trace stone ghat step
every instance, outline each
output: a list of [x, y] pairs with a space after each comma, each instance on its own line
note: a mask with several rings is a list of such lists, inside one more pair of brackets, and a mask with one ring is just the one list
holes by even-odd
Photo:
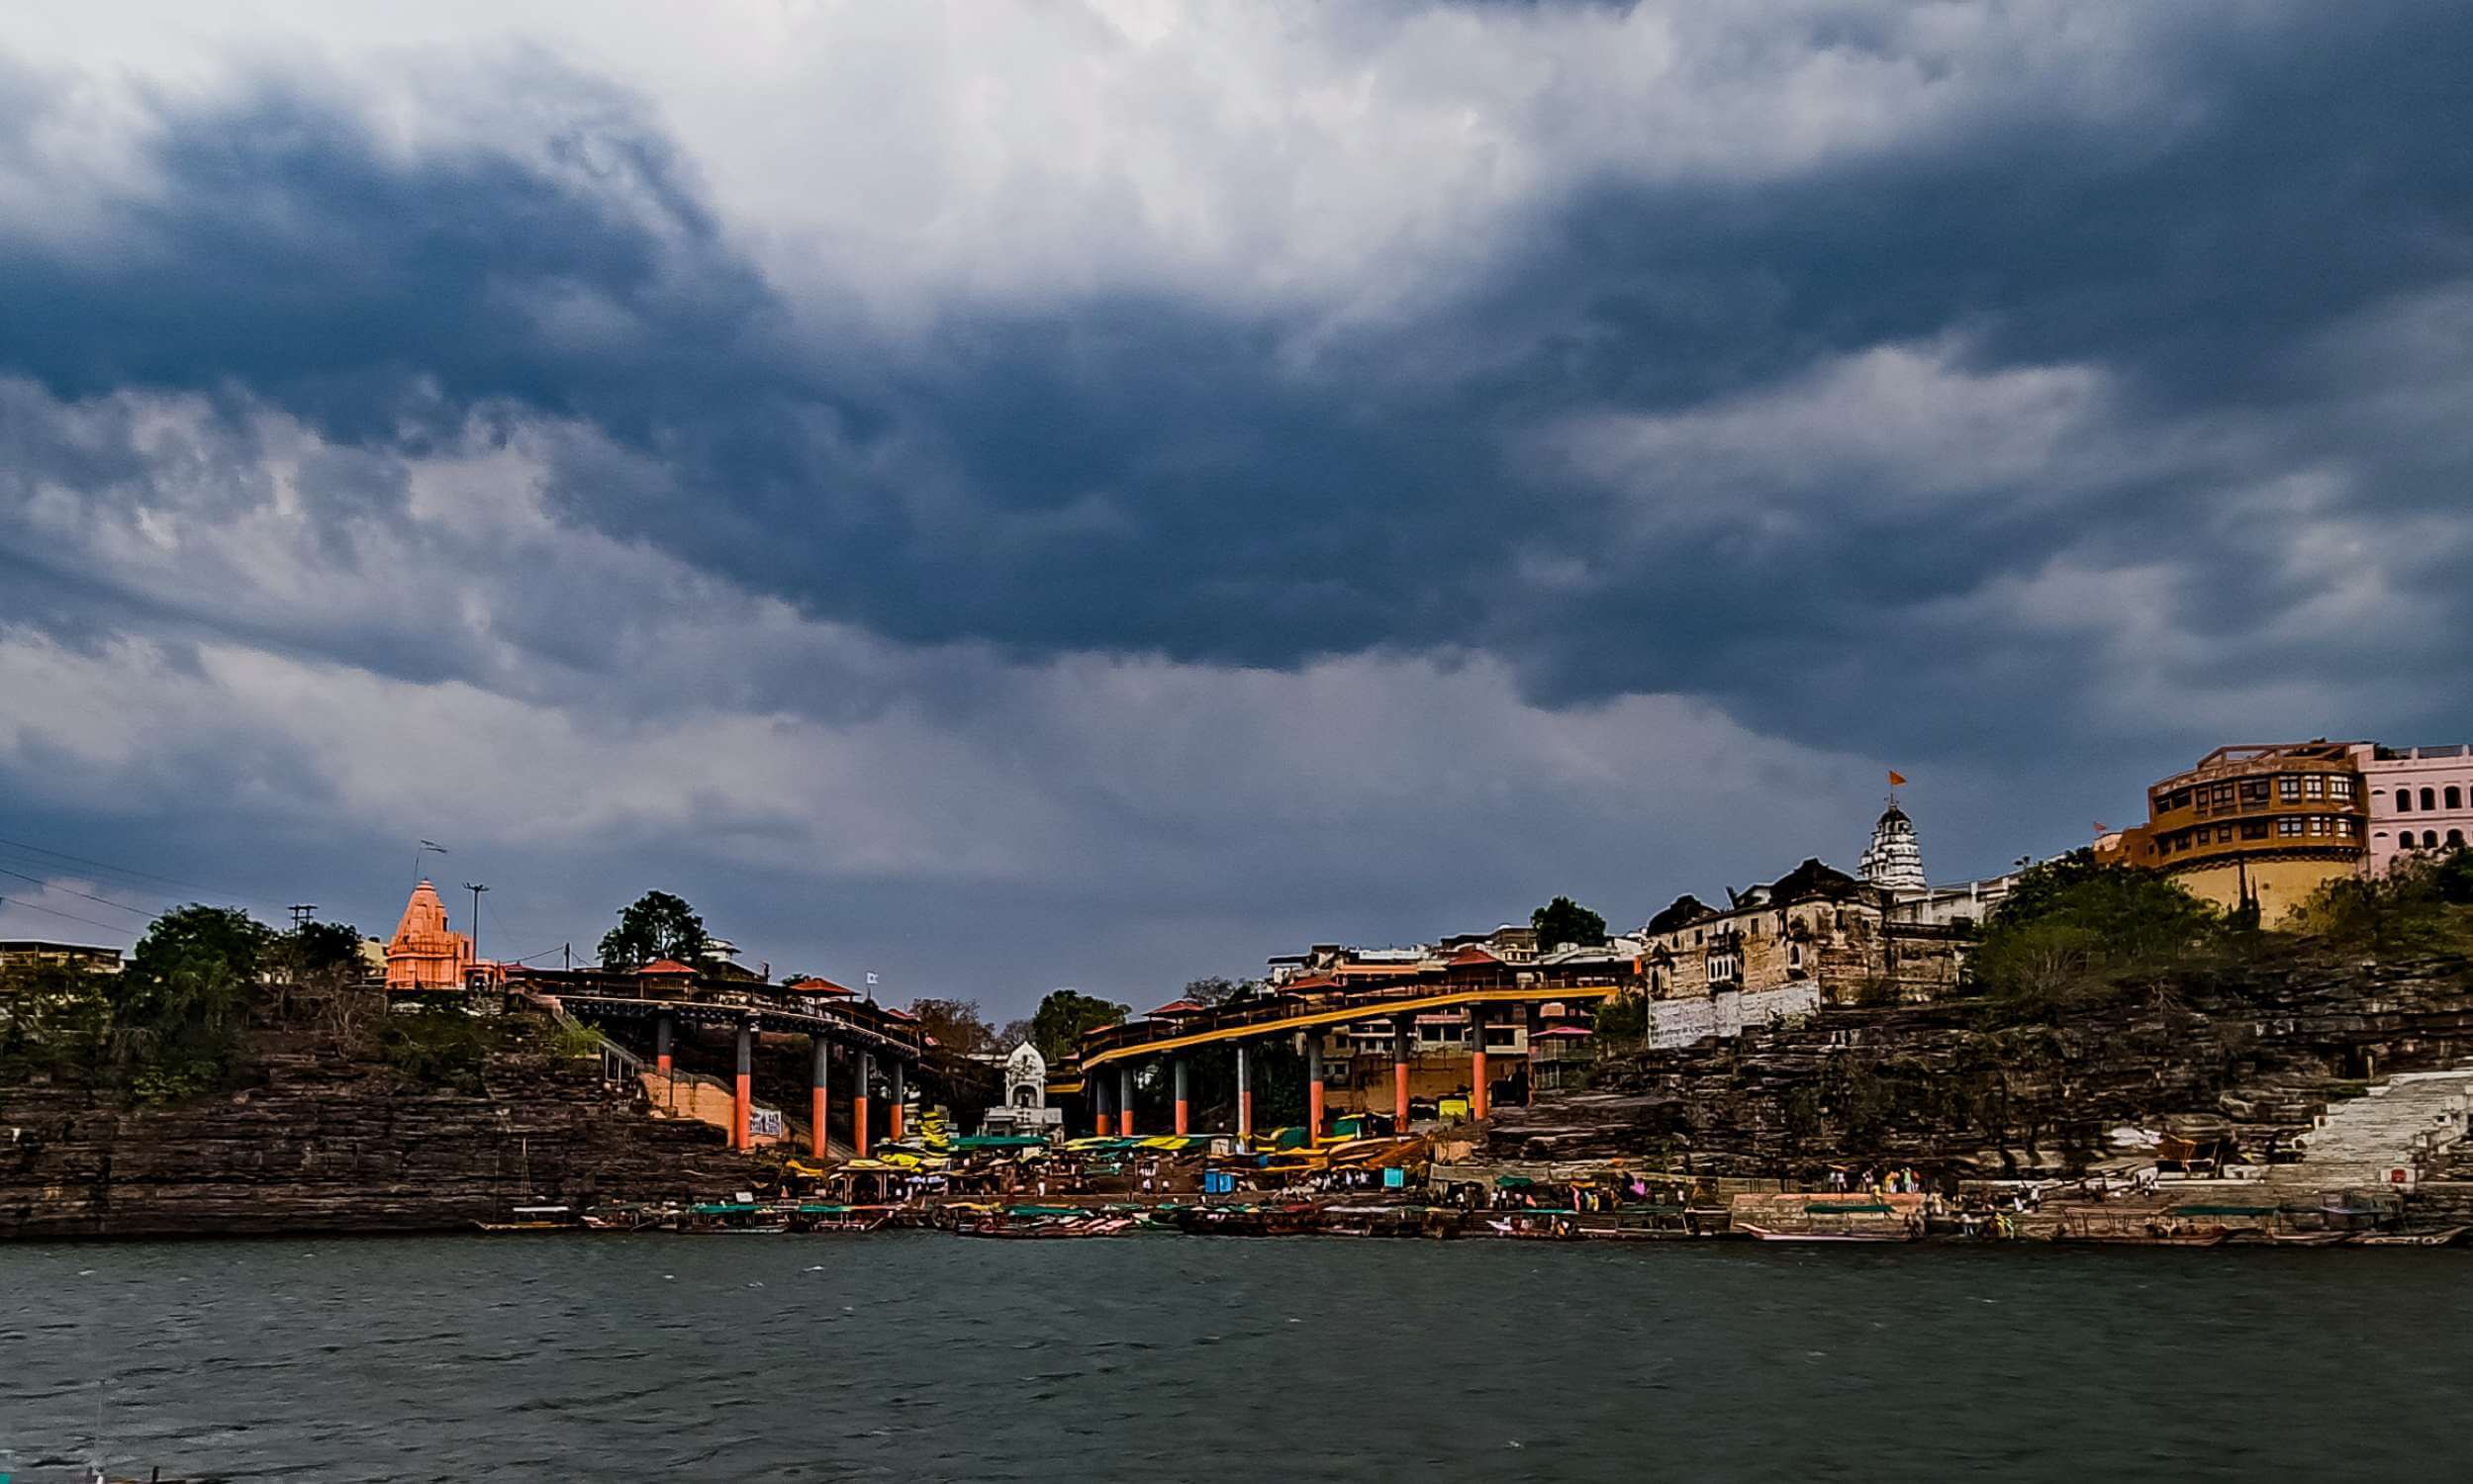
[[2269, 1182], [2279, 1190], [2325, 1189], [2384, 1181], [2395, 1167], [2416, 1168], [2465, 1139], [2469, 1106], [2473, 1106], [2473, 1068], [2403, 1076], [2373, 1089], [2364, 1096], [2330, 1106], [2324, 1124], [2302, 1137], [2303, 1159], [2274, 1170]]

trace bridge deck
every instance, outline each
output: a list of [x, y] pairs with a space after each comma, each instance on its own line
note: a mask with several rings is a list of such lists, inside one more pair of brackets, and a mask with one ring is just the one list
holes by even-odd
[[1079, 1064], [1084, 1072], [1101, 1065], [1210, 1044], [1253, 1039], [1300, 1030], [1379, 1020], [1474, 1005], [1536, 1003], [1606, 998], [1620, 991], [1620, 985], [1478, 987], [1427, 990], [1351, 1001], [1345, 1004], [1255, 1007], [1207, 1026], [1159, 1027], [1159, 1034], [1141, 1038], [1124, 1037], [1123, 1033], [1141, 1031], [1144, 1025], [1102, 1028], [1085, 1039], [1101, 1043], [1083, 1052]]
[[728, 1027], [751, 1022], [758, 1030], [815, 1036], [914, 1064], [923, 1059], [924, 1047], [914, 1036], [903, 1036], [854, 1016], [799, 1011], [750, 996], [727, 999], [659, 999], [597, 995], [566, 994], [554, 996], [570, 1014], [588, 1022], [598, 1018], [640, 1020], [667, 1014], [684, 1024]]

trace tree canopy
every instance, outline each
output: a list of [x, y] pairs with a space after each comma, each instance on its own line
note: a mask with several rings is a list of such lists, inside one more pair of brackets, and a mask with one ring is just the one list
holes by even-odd
[[1534, 910], [1530, 921], [1541, 951], [1550, 951], [1565, 946], [1595, 946], [1607, 942], [1606, 921], [1602, 915], [1577, 903], [1569, 896], [1558, 895], [1551, 902]]
[[2031, 1015], [2054, 1013], [2077, 1001], [2104, 994], [2127, 978], [2173, 968], [2222, 943], [2227, 925], [2223, 916], [2159, 872], [2098, 862], [2089, 850], [2081, 849], [2028, 869], [1989, 915], [1970, 969], [1978, 983], [2015, 1012]]
[[1097, 1027], [1121, 1023], [1129, 1013], [1129, 1006], [1106, 1001], [1069, 988], [1059, 988], [1045, 996], [1031, 1020], [1031, 1042], [1051, 1063], [1075, 1052], [1082, 1032]]
[[252, 996], [278, 940], [274, 932], [239, 909], [191, 904], [163, 914], [148, 927], [120, 974], [113, 976], [105, 991], [111, 1001], [116, 1057], [143, 1065], [144, 1090], [172, 1093], [200, 1090], [215, 1083], [227, 1069], [247, 1024]]
[[922, 1031], [940, 1047], [959, 1055], [974, 1056], [1010, 1048], [997, 1046], [997, 1032], [987, 1023], [977, 1001], [954, 998], [920, 998], [911, 1002], [910, 1011], [919, 1021]]
[[712, 942], [701, 917], [681, 897], [659, 890], [648, 892], [618, 913], [619, 925], [604, 935], [599, 946], [599, 961], [605, 969], [633, 969], [664, 958], [694, 966]]

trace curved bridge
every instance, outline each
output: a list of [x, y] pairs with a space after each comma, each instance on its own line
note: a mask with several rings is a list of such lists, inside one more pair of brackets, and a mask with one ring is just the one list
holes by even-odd
[[1252, 1040], [1296, 1031], [1385, 1020], [1456, 1008], [1602, 999], [1619, 992], [1619, 985], [1606, 985], [1494, 988], [1418, 989], [1405, 994], [1372, 991], [1338, 1006], [1312, 1002], [1253, 1008], [1173, 1022], [1138, 1022], [1099, 1028], [1084, 1035], [1080, 1066], [1085, 1072], [1104, 1064], [1141, 1059], [1208, 1044]]

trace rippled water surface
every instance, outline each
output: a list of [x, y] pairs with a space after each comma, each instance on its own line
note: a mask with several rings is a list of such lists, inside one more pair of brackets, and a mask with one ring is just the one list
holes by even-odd
[[831, 1238], [603, 1237], [254, 1242], [0, 1249], [0, 1438], [25, 1481], [71, 1477], [97, 1439], [117, 1470], [288, 1479], [844, 1479], [1896, 1478], [2465, 1477], [2473, 1457], [2463, 1405], [2473, 1364], [2473, 1253], [1871, 1250], [1146, 1238], [1004, 1244], [905, 1234]]

